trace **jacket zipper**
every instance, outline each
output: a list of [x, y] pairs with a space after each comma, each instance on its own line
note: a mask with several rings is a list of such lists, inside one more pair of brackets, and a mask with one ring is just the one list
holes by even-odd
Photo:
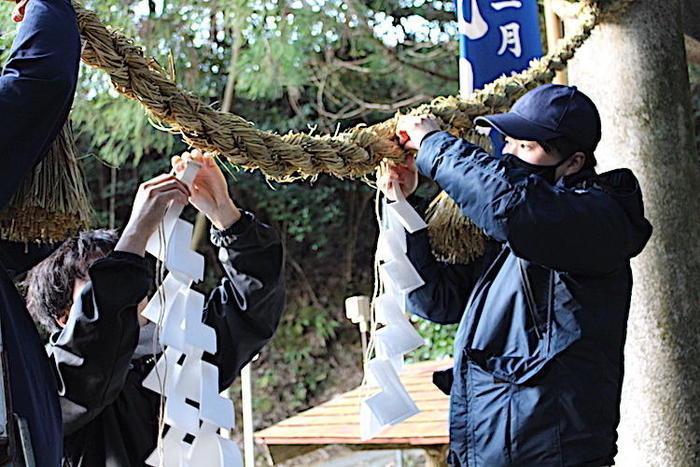
[[529, 278], [525, 269], [524, 262], [521, 258], [517, 258], [520, 272], [525, 292], [526, 299], [528, 310], [530, 314], [533, 321], [535, 331], [537, 336], [540, 341], [542, 337], [539, 327], [539, 323], [536, 316], [535, 311], [535, 305], [536, 305]]

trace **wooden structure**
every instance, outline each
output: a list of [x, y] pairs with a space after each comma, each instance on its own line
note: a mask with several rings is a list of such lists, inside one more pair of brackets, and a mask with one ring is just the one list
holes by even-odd
[[[566, 39], [566, 27], [565, 20], [568, 19], [564, 9], [560, 7], [561, 0], [544, 0], [544, 12], [548, 52], [555, 49]], [[568, 83], [568, 72], [564, 69], [557, 71], [553, 83], [567, 85]]]
[[407, 364], [400, 378], [421, 412], [413, 417], [397, 425], [387, 428], [376, 437], [366, 441], [361, 441], [359, 419], [360, 403], [363, 397], [373, 392], [377, 387], [359, 387], [322, 404], [276, 424], [255, 434], [256, 442], [266, 445], [274, 463], [278, 463], [329, 445], [343, 445], [355, 450], [390, 449], [425, 449], [428, 459], [428, 465], [437, 466], [445, 465], [449, 437], [448, 424], [449, 398], [432, 384], [432, 372], [452, 367], [452, 359]]

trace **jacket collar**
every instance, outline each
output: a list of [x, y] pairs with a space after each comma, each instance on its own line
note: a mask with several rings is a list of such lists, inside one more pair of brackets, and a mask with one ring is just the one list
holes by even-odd
[[583, 185], [585, 186], [593, 183], [595, 179], [598, 175], [593, 167], [580, 170], [579, 172], [561, 178], [555, 185], [564, 187], [569, 188], [579, 185]]

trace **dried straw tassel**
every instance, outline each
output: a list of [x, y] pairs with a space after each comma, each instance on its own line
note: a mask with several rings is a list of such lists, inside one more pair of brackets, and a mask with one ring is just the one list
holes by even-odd
[[443, 191], [432, 201], [427, 211], [427, 221], [429, 225], [429, 237], [432, 249], [437, 259], [453, 264], [468, 264], [484, 252], [486, 237], [482, 230], [463, 215], [455, 202]]
[[[432, 249], [436, 257], [441, 260], [449, 263], [468, 264], [484, 252], [487, 237], [482, 230], [478, 227], [462, 213], [457, 204], [443, 191], [432, 201], [426, 213], [427, 221], [429, 225], [429, 237]], [[487, 152], [493, 152], [491, 140], [486, 136], [471, 129], [466, 132], [465, 139], [480, 146]]]
[[61, 241], [87, 228], [93, 213], [82, 174], [78, 164], [71, 125], [68, 121], [59, 133], [47, 154], [33, 169], [22, 184], [6, 209], [0, 212], [0, 238], [18, 242], [50, 242]]

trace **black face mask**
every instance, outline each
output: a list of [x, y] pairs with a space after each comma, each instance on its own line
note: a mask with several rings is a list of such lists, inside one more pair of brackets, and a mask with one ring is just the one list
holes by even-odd
[[553, 165], [540, 165], [532, 164], [523, 160], [512, 154], [503, 154], [503, 160], [513, 167], [524, 169], [529, 174], [540, 176], [553, 186], [556, 181], [556, 169], [566, 162], [570, 158], [566, 158]]

